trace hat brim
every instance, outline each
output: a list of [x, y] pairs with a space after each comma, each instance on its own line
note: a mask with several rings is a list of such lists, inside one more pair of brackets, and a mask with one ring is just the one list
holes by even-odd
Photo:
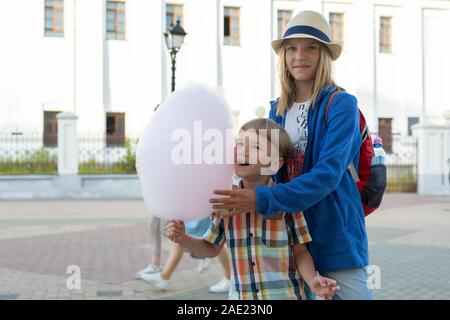
[[299, 33], [297, 34], [293, 34], [283, 38], [277, 40], [273, 40], [271, 43], [273, 50], [278, 54], [285, 40], [295, 38], [308, 38], [316, 40], [324, 44], [329, 49], [332, 60], [336, 60], [340, 55], [342, 51], [342, 46], [336, 43], [331, 43], [325, 42], [320, 39], [308, 34], [303, 34]]

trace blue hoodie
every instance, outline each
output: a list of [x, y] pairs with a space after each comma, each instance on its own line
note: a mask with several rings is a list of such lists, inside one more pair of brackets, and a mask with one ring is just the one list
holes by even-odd
[[[278, 211], [294, 212], [303, 211], [313, 241], [309, 243], [309, 248], [318, 271], [327, 271], [365, 267], [368, 263], [368, 245], [363, 210], [358, 189], [347, 167], [352, 160], [357, 170], [361, 141], [359, 115], [356, 98], [345, 92], [339, 93], [334, 99], [328, 111], [328, 121], [325, 120], [325, 110], [331, 94], [335, 91], [335, 87], [322, 88], [317, 97], [315, 105], [309, 109], [307, 122], [308, 133], [303, 172], [300, 176], [287, 183], [278, 183], [275, 187], [262, 186], [256, 187], [257, 212], [264, 215], [268, 215]], [[271, 102], [270, 118], [285, 128], [286, 113], [281, 116], [276, 116], [277, 100]], [[280, 182], [280, 176], [276, 176], [276, 181]]]

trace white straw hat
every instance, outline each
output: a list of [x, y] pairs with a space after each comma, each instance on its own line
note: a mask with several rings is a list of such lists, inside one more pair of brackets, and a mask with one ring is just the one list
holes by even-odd
[[330, 26], [323, 16], [320, 13], [312, 11], [301, 11], [287, 23], [286, 30], [282, 38], [272, 41], [272, 47], [278, 55], [283, 43], [286, 39], [297, 38], [309, 38], [317, 40], [327, 46], [330, 52], [332, 60], [336, 60], [340, 56], [342, 49], [340, 44], [331, 42], [331, 31]]

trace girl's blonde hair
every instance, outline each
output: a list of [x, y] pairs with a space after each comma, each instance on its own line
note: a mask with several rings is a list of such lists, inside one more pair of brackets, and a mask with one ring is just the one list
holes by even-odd
[[[287, 111], [294, 102], [296, 98], [296, 87], [294, 78], [290, 74], [286, 62], [285, 53], [286, 55], [286, 42], [285, 40], [279, 52], [279, 75], [281, 92], [277, 108], [277, 115], [283, 115], [285, 111]], [[335, 84], [332, 78], [332, 60], [329, 52], [326, 46], [319, 42], [320, 46], [320, 55], [314, 85], [312, 89], [312, 100], [311, 104], [313, 107], [318, 94], [321, 88], [333, 85]]]
[[[281, 159], [282, 157], [285, 161], [291, 157], [293, 153], [293, 148], [291, 140], [286, 130], [281, 126], [274, 121], [266, 118], [257, 118], [252, 120], [251, 120], [242, 125], [239, 131], [244, 132], [250, 130], [255, 130], [257, 135], [259, 136], [260, 130], [265, 129], [266, 136], [265, 137], [269, 143], [273, 143], [278, 149]], [[278, 130], [278, 141], [274, 141], [272, 134], [274, 129]]]

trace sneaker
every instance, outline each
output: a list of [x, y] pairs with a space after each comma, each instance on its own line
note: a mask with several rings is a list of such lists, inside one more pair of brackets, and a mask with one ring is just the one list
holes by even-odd
[[204, 258], [200, 260], [197, 267], [197, 270], [199, 273], [203, 273], [207, 271], [210, 267], [212, 263], [212, 259], [206, 258]]
[[141, 279], [142, 278], [142, 274], [146, 273], [149, 274], [160, 272], [162, 271], [162, 268], [159, 266], [155, 266], [157, 265], [150, 264], [148, 267], [140, 271], [139, 271], [135, 274], [135, 278], [137, 279]]
[[147, 273], [143, 273], [141, 276], [142, 280], [143, 280], [157, 288], [163, 290], [167, 290], [169, 287], [169, 281], [165, 279], [162, 277], [160, 272], [156, 273], [152, 273], [152, 274]]
[[209, 288], [209, 292], [214, 293], [228, 293], [230, 289], [230, 284], [231, 284], [229, 279], [224, 278], [216, 284], [212, 286]]

